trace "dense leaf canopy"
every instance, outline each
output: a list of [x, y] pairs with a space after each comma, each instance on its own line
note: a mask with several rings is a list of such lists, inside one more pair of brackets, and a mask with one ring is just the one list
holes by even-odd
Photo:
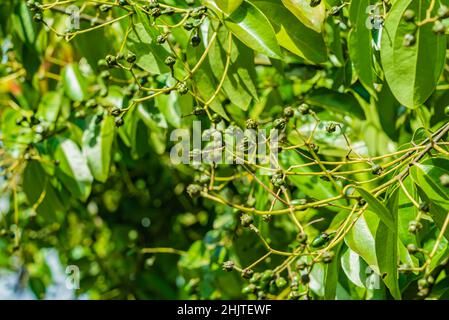
[[[57, 251], [62, 267], [75, 266], [80, 271], [79, 288], [74, 292], [95, 299], [237, 299], [449, 299], [449, 71], [446, 28], [449, 24], [449, 0], [86, 0], [0, 0], [0, 269], [18, 273], [18, 285], [30, 288], [37, 298], [44, 298], [54, 275], [44, 254], [49, 247]], [[235, 133], [246, 128], [279, 133], [274, 162], [248, 152], [253, 136], [245, 136], [239, 142]], [[221, 134], [225, 141], [240, 144], [240, 151], [206, 138], [198, 145], [187, 145], [187, 162], [174, 161], [180, 131], [195, 136], [195, 129], [206, 135]], [[271, 148], [274, 135], [257, 136], [258, 145]], [[218, 152], [231, 162], [208, 161], [207, 152]]]

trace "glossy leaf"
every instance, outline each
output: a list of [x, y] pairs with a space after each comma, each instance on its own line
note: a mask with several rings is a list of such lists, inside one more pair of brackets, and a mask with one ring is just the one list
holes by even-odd
[[71, 99], [75, 101], [84, 101], [87, 97], [87, 82], [86, 78], [82, 75], [80, 70], [77, 64], [71, 64], [67, 65], [64, 69], [63, 74], [63, 84], [66, 95]]
[[78, 146], [72, 140], [64, 139], [57, 142], [55, 154], [55, 159], [59, 161], [56, 172], [57, 175], [66, 188], [71, 192], [73, 196], [83, 201], [87, 200], [90, 194], [93, 178], [89, 169], [87, 162]]
[[323, 3], [315, 7], [310, 7], [310, 0], [282, 0], [282, 2], [286, 8], [292, 12], [303, 24], [317, 32], [321, 32], [323, 27], [323, 23], [326, 15], [325, 8]]
[[243, 0], [213, 0], [218, 7], [226, 14], [228, 15], [233, 13], [243, 2]]
[[327, 60], [327, 50], [322, 35], [318, 32], [309, 28], [300, 21], [277, 0], [254, 0], [253, 2], [267, 17], [270, 21], [275, 31], [278, 42], [281, 46], [293, 53], [314, 63], [321, 63]]
[[115, 135], [115, 130], [114, 119], [111, 117], [107, 117], [97, 125], [97, 117], [90, 117], [87, 128], [84, 132], [83, 137], [83, 145], [82, 150], [94, 178], [100, 182], [104, 182], [108, 179], [111, 160], [112, 145]]
[[349, 41], [348, 43], [350, 56], [358, 76], [361, 82], [370, 93], [375, 96], [374, 84], [375, 80], [374, 65], [373, 58], [374, 56], [372, 44], [373, 39], [371, 34], [371, 30], [368, 28], [366, 23], [369, 16], [366, 9], [371, 5], [372, 0], [360, 0], [358, 1], [352, 1], [349, 9], [350, 19], [353, 27], [349, 35]]
[[224, 22], [227, 28], [240, 40], [249, 47], [272, 58], [280, 59], [282, 55], [280, 48], [278, 44], [274, 30], [266, 16], [255, 6], [249, 2], [243, 2]]
[[417, 22], [423, 20], [426, 14], [428, 0], [402, 0], [394, 3], [392, 8], [387, 17], [383, 34], [381, 48], [381, 60], [386, 79], [395, 97], [405, 106], [411, 108], [419, 107], [427, 100], [434, 90], [443, 69], [445, 60], [446, 44], [446, 37], [441, 35], [436, 35], [432, 30], [433, 23], [428, 23], [418, 28], [416, 32], [416, 43], [408, 47], [404, 46], [404, 36], [407, 34], [413, 34], [415, 26], [413, 23], [406, 23], [402, 17], [406, 9], [415, 10]]
[[361, 119], [365, 118], [364, 112], [359, 103], [354, 97], [346, 93], [342, 93], [323, 88], [315, 90], [310, 94], [306, 96], [306, 102], [310, 104], [319, 106], [340, 113], [346, 114]]
[[398, 273], [397, 269], [398, 261], [398, 238], [397, 225], [398, 203], [398, 190], [396, 190], [390, 197], [387, 204], [388, 210], [394, 218], [394, 230], [391, 230], [390, 227], [381, 220], [379, 223], [375, 236], [377, 261], [381, 277], [395, 299], [400, 299], [401, 295], [398, 282]]
[[449, 160], [445, 158], [433, 158], [417, 164], [412, 167], [410, 171], [413, 181], [421, 188], [431, 201], [435, 202], [437, 205], [449, 211], [449, 188], [442, 184], [441, 177], [445, 175], [449, 175]]
[[394, 233], [396, 233], [397, 229], [395, 222], [395, 218], [390, 210], [385, 207], [386, 206], [371, 194], [371, 193], [360, 187], [357, 187], [356, 189], [362, 197], [368, 204], [368, 210], [374, 212], [389, 229]]

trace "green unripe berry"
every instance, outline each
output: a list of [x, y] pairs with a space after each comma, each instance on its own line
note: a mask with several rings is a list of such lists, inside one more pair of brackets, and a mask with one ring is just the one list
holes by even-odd
[[170, 67], [171, 67], [176, 63], [176, 59], [174, 57], [170, 56], [168, 56], [165, 60], [165, 64]]
[[275, 282], [275, 284], [278, 289], [282, 289], [286, 287], [287, 285], [287, 281], [282, 277], [278, 277]]
[[156, 7], [152, 9], [150, 13], [153, 18], [157, 18], [157, 17], [161, 16], [162, 12], [160, 8], [158, 7]]
[[135, 62], [137, 58], [135, 54], [131, 52], [129, 52], [126, 57], [126, 61], [129, 63], [133, 63]]
[[337, 125], [335, 123], [331, 123], [326, 126], [326, 131], [329, 133], [334, 133], [336, 130]]
[[408, 231], [413, 234], [415, 234], [421, 230], [422, 228], [422, 224], [417, 221], [413, 220], [414, 221], [410, 221], [408, 228]]
[[273, 122], [273, 127], [279, 130], [281, 130], [285, 129], [287, 122], [288, 121], [284, 118], [278, 118], [280, 119], [275, 119]]
[[408, 9], [404, 12], [403, 17], [406, 22], [413, 22], [415, 18], [415, 11], [411, 9]]
[[256, 129], [258, 128], [258, 124], [257, 121], [256, 121], [252, 119], [248, 119], [246, 122], [246, 128], [249, 129]]
[[242, 226], [245, 227], [245, 228], [250, 226], [253, 222], [253, 217], [251, 215], [247, 214], [243, 214], [240, 219], [241, 221]]
[[230, 261], [225, 261], [222, 265], [222, 270], [228, 272], [229, 272], [233, 271], [235, 266], [234, 262], [229, 260]]
[[424, 278], [422, 278], [418, 280], [417, 285], [418, 283], [418, 288], [420, 289], [424, 289], [428, 288], [429, 284], [428, 280]]
[[332, 251], [326, 251], [325, 253], [324, 251], [322, 258], [324, 263], [329, 264], [327, 263], [331, 263], [334, 257], [335, 253]]
[[286, 184], [282, 174], [275, 174], [271, 179], [271, 184], [272, 182], [273, 186], [279, 188], [285, 185]]
[[441, 184], [445, 187], [449, 187], [449, 176], [448, 174], [444, 174], [439, 177], [439, 179]]
[[438, 21], [435, 21], [433, 26], [432, 29], [433, 33], [438, 34], [436, 35], [441, 35], [445, 34], [446, 28], [443, 23], [437, 20]]
[[189, 89], [185, 83], [184, 82], [180, 82], [177, 87], [177, 91], [182, 95], [187, 94], [189, 90]]
[[447, 6], [443, 5], [441, 5], [438, 10], [437, 13], [438, 17], [442, 19], [444, 19], [449, 18], [449, 8]]
[[446, 106], [444, 110], [445, 115], [448, 116], [449, 116], [449, 106]]
[[261, 279], [262, 274], [260, 273], [254, 273], [250, 279], [249, 282], [253, 284], [257, 284]]
[[409, 33], [404, 36], [403, 42], [403, 46], [405, 47], [409, 47], [413, 46], [416, 42], [416, 37], [412, 34]]
[[217, 114], [213, 114], [211, 120], [212, 122], [216, 124], [220, 122], [222, 120], [221, 116]]
[[201, 38], [198, 34], [194, 34], [196, 35], [193, 35], [191, 39], [191, 43], [193, 47], [197, 47], [201, 42]]
[[166, 35], [158, 35], [156, 39], [156, 40], [158, 44], [162, 44], [166, 42], [167, 38]]
[[193, 198], [200, 196], [202, 189], [203, 188], [199, 185], [195, 184], [190, 184], [187, 188], [186, 190], [189, 196]]
[[124, 124], [124, 119], [121, 117], [117, 118], [115, 120], [115, 125], [117, 128], [123, 126]]
[[248, 294], [256, 292], [257, 288], [254, 284], [251, 284], [247, 286], [242, 289], [242, 294]]
[[243, 269], [241, 275], [244, 279], [251, 279], [252, 275], [253, 277], [254, 271], [251, 269]]
[[120, 108], [113, 108], [111, 111], [111, 115], [115, 117], [119, 116], [121, 113], [121, 112]]
[[418, 252], [418, 249], [416, 245], [412, 243], [411, 243], [407, 245], [407, 249], [410, 254], [413, 254]]
[[290, 106], [286, 106], [288, 107], [285, 107], [283, 111], [284, 117], [289, 118], [290, 118], [294, 117], [295, 113], [295, 110]]
[[274, 276], [274, 274], [273, 270], [267, 269], [269, 270], [265, 270], [262, 274], [261, 281], [266, 282], [268, 282], [272, 280]]
[[381, 174], [383, 170], [381, 166], [377, 164], [375, 165], [373, 165], [371, 169], [371, 173], [374, 175], [379, 175]]
[[310, 106], [308, 104], [304, 103], [300, 105], [298, 109], [301, 115], [306, 115], [310, 113]]
[[301, 232], [299, 233], [298, 233], [297, 237], [296, 237], [299, 243], [302, 244], [306, 243], [307, 239], [308, 238], [306, 233], [305, 232]]
[[108, 67], [112, 67], [117, 65], [117, 58], [115, 56], [111, 55], [107, 55], [106, 58], [106, 60]]
[[329, 11], [329, 15], [334, 16], [338, 15], [340, 13], [341, 7], [339, 6], [333, 6]]

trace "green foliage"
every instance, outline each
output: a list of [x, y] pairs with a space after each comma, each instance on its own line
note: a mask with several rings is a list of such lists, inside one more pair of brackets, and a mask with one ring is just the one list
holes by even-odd
[[[55, 248], [63, 267], [74, 265], [80, 269], [80, 289], [74, 292], [95, 299], [409, 299], [448, 299], [449, 263], [449, 153], [447, 31], [449, 12], [447, 0], [325, 0], [225, 0], [25, 1], [13, 0], [3, 4], [0, 20], [0, 268], [18, 272], [21, 285], [30, 288], [38, 298], [44, 298], [53, 273], [45, 258], [45, 249]], [[179, 147], [178, 128], [193, 135], [221, 133], [226, 142], [238, 142], [237, 129], [279, 130], [280, 139], [276, 161], [269, 163], [259, 154], [255, 163], [250, 156], [210, 140], [188, 147], [189, 164], [173, 161], [174, 147]], [[216, 163], [205, 161], [211, 149], [239, 163]], [[79, 27], [67, 9], [81, 8]], [[259, 144], [269, 148], [273, 135], [258, 139]], [[255, 138], [247, 135], [240, 144], [244, 150]]]

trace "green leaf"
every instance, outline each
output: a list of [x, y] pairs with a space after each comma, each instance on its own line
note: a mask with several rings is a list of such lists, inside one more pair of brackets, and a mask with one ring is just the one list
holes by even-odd
[[59, 165], [56, 169], [56, 174], [64, 185], [74, 196], [82, 201], [86, 201], [90, 194], [93, 178], [89, 169], [87, 162], [76, 143], [68, 139], [62, 139], [57, 141], [56, 151], [54, 155], [55, 159], [59, 161]]
[[[333, 188], [331, 184], [322, 183], [322, 181], [316, 176], [294, 175], [289, 175], [288, 177], [289, 181], [299, 188], [299, 190], [308, 196], [315, 199], [324, 199], [334, 197], [337, 195], [337, 191]], [[308, 161], [298, 155], [295, 151], [289, 150], [285, 150], [279, 154], [281, 166], [286, 169], [294, 165], [304, 164]], [[318, 170], [320, 170], [309, 166], [301, 168], [301, 172], [312, 172]], [[329, 210], [339, 211], [341, 209], [334, 207], [329, 207]], [[296, 173], [300, 171], [295, 170]]]
[[272, 58], [281, 59], [282, 55], [280, 48], [277, 42], [274, 30], [266, 16], [255, 6], [251, 3], [245, 1], [228, 17], [224, 21], [227, 28], [240, 40], [249, 47]]
[[58, 91], [50, 91], [43, 95], [38, 108], [37, 115], [36, 113], [37, 118], [41, 118], [45, 119], [49, 123], [55, 123], [58, 118], [62, 103], [62, 94]]
[[368, 209], [376, 214], [381, 220], [392, 232], [396, 233], [395, 217], [393, 215], [384, 205], [384, 204], [374, 197], [371, 193], [360, 187], [356, 187], [356, 189], [363, 198], [368, 204]]
[[[246, 111], [253, 100], [253, 93], [258, 94], [253, 80], [256, 76], [250, 71], [255, 69], [254, 64], [254, 55], [253, 51], [242, 44], [238, 39], [232, 40], [230, 65], [223, 83], [223, 89], [227, 96], [233, 104]], [[211, 48], [208, 55], [210, 66], [216, 80], [220, 81], [224, 73], [226, 62], [228, 58], [227, 54], [229, 42], [228, 31], [222, 28], [218, 32], [217, 39]]]
[[439, 178], [444, 175], [449, 175], [449, 159], [443, 158], [432, 158], [416, 164], [410, 170], [411, 177], [416, 185], [420, 187], [431, 201], [449, 211], [449, 188], [444, 186]]
[[87, 129], [84, 132], [82, 140], [82, 149], [92, 174], [95, 179], [101, 182], [106, 182], [109, 175], [109, 171], [111, 160], [111, 154], [112, 144], [114, 140], [115, 132], [114, 117], [107, 117], [98, 124], [96, 123], [97, 117], [93, 115], [88, 121]]
[[300, 21], [277, 0], [254, 0], [253, 2], [267, 17], [270, 21], [275, 31], [278, 42], [281, 46], [293, 53], [314, 63], [321, 63], [327, 61], [327, 49], [321, 34], [309, 28]]
[[405, 35], [413, 33], [415, 28], [415, 24], [405, 22], [402, 17], [406, 9], [410, 9], [414, 10], [416, 14], [416, 20], [420, 21], [425, 18], [428, 5], [428, 0], [402, 0], [394, 3], [386, 19], [382, 37], [381, 50], [381, 60], [386, 79], [395, 97], [405, 106], [411, 108], [417, 107], [423, 104], [431, 95], [443, 70], [445, 60], [446, 44], [446, 37], [443, 35], [437, 35], [432, 32], [433, 23], [428, 23], [418, 28], [416, 32], [416, 43], [412, 46], [406, 48], [403, 44]]
[[133, 24], [132, 29], [128, 36], [126, 45], [129, 51], [133, 52], [137, 57], [136, 64], [144, 70], [154, 74], [170, 73], [169, 67], [164, 63], [166, 58], [170, 55], [170, 52], [166, 45], [161, 45], [157, 44], [156, 39], [158, 33], [155, 28], [150, 26], [148, 19], [142, 12], [141, 10], [136, 10], [137, 16]]
[[310, 7], [310, 0], [282, 0], [282, 2], [286, 8], [294, 14], [303, 24], [317, 32], [321, 32], [323, 28], [323, 25], [326, 14], [325, 7], [323, 3], [315, 7]]
[[82, 75], [77, 64], [71, 63], [66, 66], [63, 71], [62, 77], [63, 85], [66, 95], [71, 99], [75, 101], [82, 101], [86, 99], [87, 95], [87, 84], [86, 80]]
[[[205, 101], [209, 100], [211, 96], [215, 93], [216, 88], [218, 84], [215, 78], [210, 64], [208, 59], [205, 59], [198, 70], [193, 74], [193, 79], [196, 85], [198, 94], [201, 95], [202, 99]], [[204, 42], [200, 42], [202, 43], [196, 47], [190, 46], [187, 47], [187, 60], [191, 66], [195, 66], [197, 62], [200, 58], [204, 52], [205, 48]], [[229, 121], [229, 118], [221, 103], [218, 99], [214, 99], [210, 105], [211, 109], [225, 119]], [[204, 38], [210, 39], [205, 35], [203, 34]]]
[[378, 274], [380, 273], [377, 263], [376, 250], [376, 245], [374, 235], [378, 226], [379, 219], [373, 212], [369, 211], [365, 211], [361, 217], [357, 220], [353, 227], [345, 238], [345, 240], [349, 248], [361, 256], [368, 265], [373, 270]]
[[356, 1], [352, 1], [349, 10], [350, 20], [353, 27], [348, 36], [349, 40], [348, 41], [349, 53], [355, 69], [361, 82], [370, 93], [371, 95], [375, 96], [374, 84], [376, 77], [375, 78], [373, 55], [372, 40], [371, 30], [366, 27], [366, 22], [369, 17], [367, 9], [371, 3], [371, 0], [360, 0]]
[[368, 276], [370, 276], [372, 272], [371, 268], [368, 265], [362, 258], [359, 254], [349, 248], [347, 248], [342, 255], [340, 260], [342, 269], [346, 276], [352, 283], [358, 287], [365, 288], [370, 286], [370, 282]]
[[324, 291], [324, 298], [327, 300], [334, 300], [336, 295], [338, 282], [338, 278], [340, 266], [341, 262], [339, 258], [341, 249], [343, 244], [344, 243], [340, 242], [333, 251], [335, 256], [331, 263], [326, 265], [325, 270], [325, 277], [324, 282], [325, 286]]
[[398, 111], [401, 106], [400, 104], [393, 95], [387, 83], [384, 83], [381, 90], [378, 94], [378, 99], [376, 102], [376, 108], [381, 127], [388, 137], [395, 141], [398, 139], [399, 133], [399, 129], [396, 124], [398, 120]]
[[13, 29], [19, 37], [23, 43], [34, 44], [36, 40], [37, 36], [37, 30], [36, 23], [33, 22], [32, 15], [25, 2], [21, 2], [17, 4], [15, 9], [15, 13], [12, 18], [12, 23]]
[[64, 207], [55, 190], [50, 182], [51, 177], [47, 175], [39, 162], [35, 161], [29, 161], [23, 173], [23, 191], [24, 191], [30, 206], [36, 206], [36, 210], [38, 214], [53, 218], [54, 212], [60, 210], [64, 210]]
[[346, 114], [350, 116], [359, 118], [360, 119], [365, 119], [364, 112], [356, 98], [351, 95], [346, 93], [342, 93], [324, 88], [320, 88], [312, 91], [311, 94], [307, 95], [305, 99], [307, 103], [329, 109], [335, 112]]
[[178, 96], [176, 92], [172, 92], [168, 95], [160, 95], [156, 97], [155, 102], [156, 106], [164, 116], [168, 123], [170, 123], [173, 127], [178, 128], [181, 126], [181, 119], [182, 115], [178, 101]]
[[214, 0], [215, 3], [225, 14], [229, 15], [237, 9], [243, 2], [243, 0]]
[[[443, 228], [448, 214], [448, 210], [447, 210], [442, 207], [438, 205], [430, 199], [428, 197], [422, 190], [423, 189], [419, 189], [419, 193], [421, 198], [428, 203], [429, 203], [430, 212], [429, 212], [433, 220], [440, 230]], [[447, 240], [449, 240], [449, 228], [446, 228], [444, 235]]]
[[[398, 273], [397, 269], [398, 261], [398, 245], [397, 241], [398, 237], [397, 226], [397, 219], [394, 219], [394, 224], [395, 230], [391, 230], [382, 220], [380, 221], [375, 235], [376, 253], [377, 261], [381, 277], [395, 299], [400, 299], [401, 295], [398, 283]], [[388, 200], [387, 205], [389, 212], [393, 217], [397, 217], [398, 209], [398, 189], [396, 189]]]

